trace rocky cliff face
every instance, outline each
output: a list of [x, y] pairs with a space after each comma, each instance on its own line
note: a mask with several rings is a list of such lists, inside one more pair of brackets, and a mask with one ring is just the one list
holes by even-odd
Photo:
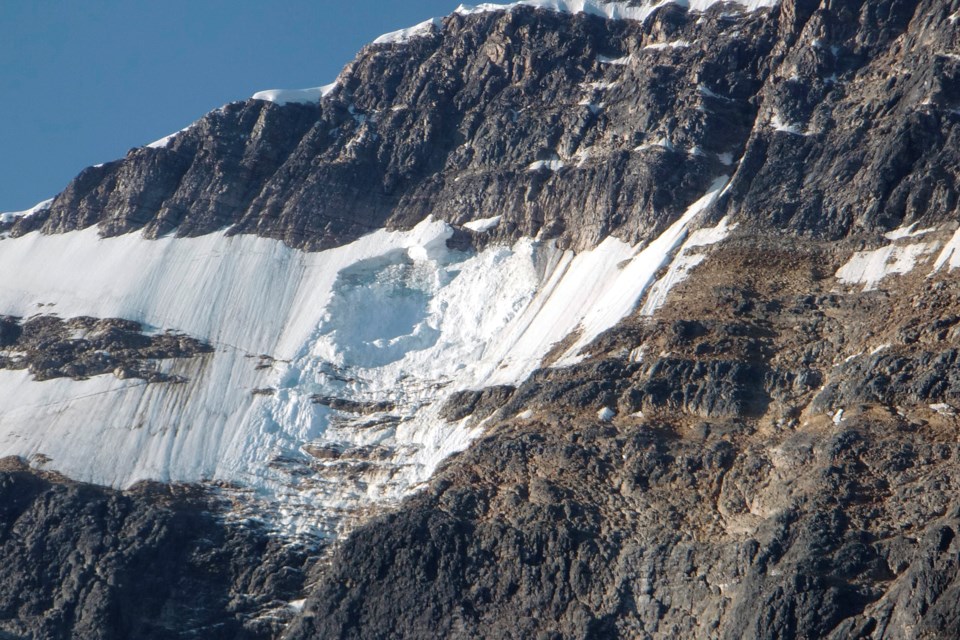
[[2, 566], [0, 576], [0, 638], [268, 638], [275, 637], [296, 612], [296, 596], [302, 589], [309, 550], [272, 539], [257, 527], [225, 526], [215, 514], [220, 508], [212, 497], [193, 487], [145, 483], [124, 492], [74, 483], [60, 476], [37, 472], [10, 458], [0, 460]]
[[[244, 524], [224, 501], [264, 490], [225, 481], [221, 466], [204, 466], [205, 493], [154, 486], [122, 493], [49, 476], [57, 461], [37, 457], [5, 474], [11, 506], [0, 520], [5, 559], [42, 547], [43, 578], [28, 580], [30, 561], [5, 562], [0, 584], [10, 594], [0, 611], [0, 632], [15, 637], [178, 637], [214, 629], [226, 637], [347, 638], [937, 638], [958, 636], [960, 450], [958, 444], [960, 301], [957, 181], [960, 165], [960, 0], [782, 0], [778, 3], [560, 3], [458, 11], [437, 24], [366, 47], [320, 99], [286, 104], [259, 99], [224, 106], [166, 141], [81, 173], [46, 209], [3, 223], [0, 251], [53, 234], [143, 235], [176, 244], [202, 236], [255, 234], [312, 253], [295, 259], [265, 244], [224, 245], [271, 255], [301, 271], [339, 269], [329, 308], [347, 314], [375, 288], [412, 333], [350, 315], [366, 342], [349, 357], [324, 346], [349, 332], [326, 317], [303, 323], [310, 338], [290, 346], [218, 331], [190, 316], [164, 335], [118, 320], [5, 319], [18, 310], [0, 308], [0, 362], [70, 377], [101, 376], [118, 357], [143, 374], [145, 363], [192, 357], [172, 406], [209, 396], [204, 384], [249, 385], [224, 405], [264, 395], [242, 412], [219, 408], [204, 419], [250, 420], [278, 449], [267, 458], [250, 443], [230, 448], [282, 472], [276, 518], [333, 519], [325, 538], [290, 547], [290, 532]], [[524, 339], [456, 351], [457, 366], [424, 379], [383, 369], [450, 339], [418, 314], [435, 288], [476, 278], [474, 257], [503, 280], [486, 302], [535, 333], [552, 335], [551, 299], [585, 290], [579, 323], [532, 357], [535, 366], [513, 379], [466, 373], [498, 349], [527, 350]], [[425, 243], [400, 241], [351, 265], [328, 258], [378, 229], [417, 232], [440, 220], [451, 226]], [[386, 486], [404, 496], [438, 455], [461, 448], [415, 494], [398, 503], [374, 498]], [[145, 601], [117, 577], [159, 566]], [[530, 270], [532, 291], [496, 298], [520, 267]], [[147, 407], [177, 380], [158, 378], [133, 406]], [[246, 355], [215, 370], [218, 354], [243, 347]], [[198, 435], [203, 424], [192, 416], [173, 427]], [[537, 259], [505, 269], [526, 245]], [[70, 556], [91, 538], [100, 541], [91, 556]], [[606, 281], [623, 277], [633, 283], [606, 295]], [[296, 312], [268, 324], [271, 331], [300, 319]], [[49, 557], [70, 559], [56, 576]], [[513, 371], [507, 355], [490, 367]], [[262, 380], [246, 369], [279, 372]], [[174, 436], [163, 446], [183, 452]]]
[[441, 29], [406, 42], [369, 46], [343, 71], [333, 92], [317, 104], [233, 103], [206, 116], [163, 146], [134, 149], [123, 160], [83, 171], [43, 215], [21, 223], [15, 234], [39, 226], [47, 233], [98, 225], [105, 236], [143, 229], [153, 237], [173, 232], [186, 237], [223, 229], [281, 239], [292, 246], [314, 249], [336, 246], [382, 226], [410, 227], [430, 213], [457, 223], [479, 216], [506, 215], [500, 236], [548, 234], [584, 248], [613, 233], [629, 241], [641, 240], [676, 216], [719, 175], [737, 173], [724, 210], [741, 213], [752, 223], [837, 239], [851, 232], [892, 229], [904, 221], [941, 216], [955, 208], [956, 128], [960, 63], [953, 49], [956, 22], [951, 2], [821, 2], [796, 0], [753, 12], [715, 6], [700, 14], [669, 2], [641, 23], [523, 8], [447, 17]]

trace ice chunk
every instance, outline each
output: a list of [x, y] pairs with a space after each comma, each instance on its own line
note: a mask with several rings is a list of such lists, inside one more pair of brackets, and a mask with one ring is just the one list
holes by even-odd
[[502, 218], [501, 214], [493, 217], [474, 220], [466, 223], [462, 226], [465, 228], [478, 233], [486, 232], [496, 227], [500, 224]]
[[544, 169], [550, 171], [557, 171], [561, 169], [566, 165], [560, 160], [555, 159], [553, 160], [542, 160], [531, 163], [527, 168], [528, 171], [538, 171]]
[[928, 405], [930, 408], [939, 414], [952, 417], [957, 415], [956, 409], [952, 405], [945, 403], [936, 403]]

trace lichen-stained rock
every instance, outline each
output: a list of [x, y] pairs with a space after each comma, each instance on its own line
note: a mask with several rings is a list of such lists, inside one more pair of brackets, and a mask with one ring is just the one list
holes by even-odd
[[[408, 501], [405, 507], [358, 530], [333, 556], [305, 610], [285, 637], [555, 638], [680, 637], [696, 638], [875, 637], [949, 637], [956, 631], [955, 601], [958, 549], [954, 539], [960, 506], [956, 500], [958, 444], [946, 433], [924, 428], [906, 435], [895, 423], [864, 422], [830, 428], [816, 435], [755, 437], [712, 423], [707, 432], [622, 422], [617, 427], [561, 420], [498, 430], [441, 472], [427, 492]], [[937, 478], [939, 491], [921, 498], [929, 479]]]

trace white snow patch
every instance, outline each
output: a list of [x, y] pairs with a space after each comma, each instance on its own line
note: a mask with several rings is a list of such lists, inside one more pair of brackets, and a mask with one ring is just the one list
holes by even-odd
[[329, 84], [313, 88], [299, 89], [274, 89], [259, 91], [250, 98], [254, 100], [260, 100], [272, 102], [282, 105], [294, 103], [314, 103], [331, 94], [338, 87], [338, 82], [334, 82]]
[[800, 127], [799, 125], [785, 122], [779, 113], [774, 112], [771, 116], [769, 123], [772, 129], [778, 132], [786, 133], [802, 137], [807, 135]]
[[888, 343], [886, 343], [877, 346], [871, 351], [871, 355], [874, 355], [890, 348], [892, 346]]
[[528, 409], [516, 414], [516, 418], [520, 420], [529, 420], [533, 415], [533, 410]]
[[[649, 288], [657, 271], [670, 260], [673, 253], [685, 238], [690, 226], [699, 214], [713, 204], [727, 182], [728, 177], [721, 177], [712, 184], [709, 192], [690, 206], [683, 215], [658, 237], [645, 246], [631, 246], [613, 237], [608, 237], [593, 251], [583, 253], [573, 258], [562, 279], [547, 301], [549, 307], [543, 311], [558, 318], [543, 325], [556, 324], [562, 318], [569, 318], [573, 310], [586, 311], [576, 327], [579, 333], [578, 339], [557, 362], [559, 367], [575, 363], [582, 350], [604, 331], [631, 313]], [[560, 337], [571, 333], [572, 327]]]
[[834, 424], [838, 425], [843, 421], [844, 409], [838, 409], [834, 415], [833, 414], [832, 420]]
[[0, 223], [10, 223], [17, 219], [29, 217], [37, 213], [49, 209], [53, 201], [53, 198], [51, 198], [40, 202], [26, 210], [20, 211], [0, 213]]
[[720, 95], [715, 92], [703, 84], [699, 84], [697, 88], [698, 91], [702, 96], [723, 101], [728, 102], [733, 102], [733, 99], [725, 96]]
[[[615, 20], [643, 21], [657, 10], [666, 5], [672, 4], [686, 8], [690, 11], [701, 12], [723, 0], [652, 0], [640, 6], [633, 6], [626, 2], [601, 2], [597, 0], [522, 0], [507, 4], [486, 3], [474, 6], [462, 5], [455, 10], [462, 15], [469, 15], [488, 12], [511, 11], [519, 7], [533, 7], [556, 12], [574, 14], [583, 13]], [[780, 0], [732, 0], [748, 11], [776, 6]]]
[[625, 56], [617, 58], [612, 58], [602, 55], [598, 55], [597, 61], [602, 64], [607, 64], [617, 66], [621, 66], [629, 64], [633, 58], [630, 56]]
[[698, 229], [689, 236], [675, 256], [668, 269], [667, 273], [652, 286], [641, 311], [643, 315], [651, 316], [665, 303], [670, 290], [688, 277], [689, 273], [697, 266], [705, 260], [706, 256], [705, 252], [695, 250], [715, 244], [725, 239], [736, 226], [729, 223], [728, 218], [724, 217], [715, 227]]
[[[147, 240], [134, 234], [101, 240], [95, 228], [59, 235], [31, 234], [1, 243], [0, 272], [15, 276], [0, 278], [0, 313], [22, 316], [35, 314], [37, 301], [54, 302], [60, 316], [124, 317], [155, 327], [175, 329], [211, 342], [216, 352], [198, 359], [163, 362], [165, 369], [189, 378], [183, 385], [150, 385], [103, 375], [82, 382], [66, 379], [38, 382], [22, 371], [0, 371], [0, 455], [48, 454], [53, 468], [77, 479], [124, 488], [141, 479], [184, 481], [220, 480], [255, 488], [259, 498], [278, 503], [276, 526], [289, 531], [311, 530], [323, 521], [315, 515], [396, 498], [427, 478], [442, 458], [466, 446], [478, 432], [470, 421], [450, 425], [438, 417], [437, 401], [460, 385], [479, 386], [501, 364], [482, 358], [536, 292], [541, 260], [551, 261], [556, 249], [533, 250], [531, 241], [470, 256], [445, 249], [450, 226], [430, 220], [405, 233], [379, 231], [341, 248], [305, 254], [268, 239], [217, 234], [195, 238]], [[394, 453], [360, 483], [326, 483], [312, 476], [290, 475], [270, 464], [277, 457], [311, 462], [300, 448], [311, 442], [342, 444], [348, 447], [384, 445]], [[398, 406], [392, 422], [381, 428], [354, 429], [339, 423], [333, 411], [310, 401], [313, 394], [364, 400], [390, 400]], [[271, 366], [257, 369], [258, 355], [272, 355]], [[273, 395], [253, 395], [252, 389], [274, 388]]]
[[732, 166], [734, 163], [734, 155], [730, 152], [725, 152], [717, 154], [718, 159], [724, 166]]
[[658, 50], [678, 48], [686, 48], [690, 47], [692, 43], [686, 40], [679, 39], [672, 41], [659, 43], [655, 43], [644, 46], [643, 49], [648, 50]]
[[928, 405], [930, 408], [939, 414], [952, 417], [957, 415], [956, 409], [951, 405], [947, 403], [937, 403]]
[[908, 245], [890, 245], [871, 251], [857, 252], [834, 274], [842, 284], [864, 284], [864, 291], [874, 290], [879, 282], [889, 275], [898, 274], [902, 275], [911, 272], [915, 266], [919, 258], [932, 252], [935, 248], [935, 244], [920, 243]]
[[933, 272], [937, 272], [947, 264], [948, 270], [952, 270], [960, 266], [960, 229], [958, 229], [940, 252], [934, 264]]
[[593, 81], [595, 82], [583, 83], [580, 86], [585, 89], [592, 91], [604, 91], [616, 87], [619, 83], [619, 81]]
[[303, 610], [306, 600], [304, 599], [297, 599], [299, 600], [294, 600], [287, 603], [287, 606], [291, 609], [298, 612]]
[[173, 140], [177, 136], [181, 133], [185, 132], [194, 126], [197, 123], [192, 123], [184, 128], [157, 140], [144, 146], [151, 148], [166, 148]]
[[408, 42], [414, 38], [428, 36], [432, 34], [435, 30], [442, 27], [442, 18], [434, 17], [413, 26], [384, 34], [376, 38], [372, 44], [402, 44]]
[[[446, 248], [453, 228], [430, 218], [406, 233], [380, 230], [342, 247], [306, 254], [272, 240], [245, 235], [147, 240], [135, 234], [100, 239], [96, 228], [56, 235], [30, 234], [1, 243], [0, 314], [32, 316], [39, 302], [53, 303], [59, 315], [130, 318], [156, 330], [174, 329], [212, 343], [216, 351], [200, 358], [162, 361], [162, 370], [188, 378], [184, 384], [167, 385], [101, 375], [85, 381], [64, 379], [36, 382], [26, 371], [0, 371], [0, 456], [45, 454], [52, 460], [48, 467], [79, 480], [125, 488], [138, 480], [226, 482], [251, 492], [281, 531], [331, 533], [337, 526], [324, 519], [401, 497], [422, 484], [445, 457], [467, 446], [483, 429], [472, 417], [450, 424], [438, 416], [446, 396], [456, 390], [520, 382], [542, 365], [545, 355], [571, 333], [578, 338], [558, 364], [574, 362], [583, 347], [634, 309], [659, 269], [682, 242], [697, 215], [717, 196], [724, 178], [656, 240], [634, 247], [613, 238], [580, 255], [531, 238], [466, 254]], [[333, 462], [308, 456], [311, 446], [349, 451], [382, 446], [389, 453], [351, 476], [349, 455]], [[350, 416], [313, 402], [313, 396], [392, 402], [396, 409], [369, 416]], [[252, 394], [254, 389], [273, 389], [271, 394]]]
[[544, 169], [555, 172], [561, 169], [565, 166], [564, 162], [560, 160], [555, 159], [553, 160], [542, 160], [531, 163], [527, 168], [528, 171], [538, 171]]
[[466, 223], [462, 226], [465, 228], [475, 232], [482, 233], [490, 230], [498, 226], [502, 219], [502, 215], [492, 217], [474, 220]]
[[894, 241], [901, 239], [918, 237], [936, 230], [933, 228], [927, 228], [914, 231], [913, 229], [917, 224], [916, 222], [906, 226], [902, 226], [894, 230], [888, 232], [884, 234], [884, 237], [889, 240]]
[[661, 148], [672, 151], [674, 147], [673, 143], [665, 136], [648, 143], [644, 143], [632, 149], [637, 152], [653, 148]]
[[612, 420], [616, 415], [615, 411], [609, 407], [604, 407], [598, 411], [597, 414], [598, 419], [604, 422], [608, 422]]

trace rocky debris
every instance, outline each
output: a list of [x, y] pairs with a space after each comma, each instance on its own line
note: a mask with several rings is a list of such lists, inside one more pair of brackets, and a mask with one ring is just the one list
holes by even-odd
[[317, 460], [328, 461], [336, 461], [341, 460], [349, 462], [354, 461], [375, 461], [388, 459], [396, 453], [394, 449], [381, 445], [370, 445], [358, 447], [345, 446], [339, 443], [309, 443], [302, 447], [303, 451]]
[[335, 410], [350, 413], [365, 415], [392, 411], [395, 407], [394, 403], [387, 401], [376, 401], [366, 402], [348, 399], [313, 394], [311, 397], [311, 401], [316, 404], [327, 406]]
[[924, 352], [882, 353], [856, 358], [839, 366], [839, 370], [831, 375], [831, 382], [816, 397], [813, 407], [825, 411], [856, 405], [877, 403], [889, 406], [960, 402], [960, 379], [957, 372], [956, 363], [959, 355], [957, 349], [952, 348], [936, 353]]
[[627, 390], [620, 401], [623, 412], [679, 411], [706, 417], [732, 417], [748, 415], [759, 416], [765, 413], [768, 399], [764, 393], [764, 371], [741, 362], [720, 360], [700, 361], [665, 358], [657, 360], [647, 372], [643, 381]]
[[[951, 637], [958, 630], [953, 597], [960, 548], [954, 539], [960, 516], [955, 490], [960, 449], [949, 433], [926, 430], [903, 435], [896, 423], [867, 421], [822, 432], [747, 439], [745, 433], [716, 427], [687, 435], [669, 427], [635, 423], [610, 426], [563, 420], [498, 430], [441, 472], [428, 491], [408, 501], [403, 508], [356, 531], [325, 568], [304, 613], [284, 637], [551, 638], [699, 638], [882, 637]], [[922, 498], [923, 487], [935, 476], [942, 490]]]
[[225, 523], [221, 518], [222, 507], [212, 495], [197, 487], [143, 483], [123, 492], [71, 482], [53, 474], [31, 470], [19, 460], [8, 458], [0, 463], [0, 637], [66, 639], [177, 638], [182, 637], [267, 639], [276, 637], [296, 611], [289, 603], [300, 597], [306, 565], [315, 551], [272, 538], [256, 524]]
[[173, 358], [193, 358], [212, 351], [210, 346], [194, 338], [174, 332], [146, 335], [140, 323], [119, 319], [99, 319], [83, 316], [65, 320], [53, 315], [36, 315], [25, 321], [8, 317], [0, 317], [0, 369], [28, 369], [37, 381], [68, 377], [77, 380], [111, 373], [120, 379], [137, 378], [151, 383], [184, 381], [182, 377], [157, 370], [157, 362]]
[[655, 318], [633, 316], [589, 345], [590, 357], [573, 366], [538, 371], [516, 389], [463, 392], [444, 409], [448, 419], [470, 414], [483, 394], [496, 398], [484, 438], [446, 463], [427, 488], [394, 511], [354, 531], [316, 575], [316, 590], [284, 637], [565, 638], [951, 638], [960, 631], [954, 596], [960, 576], [960, 548], [954, 537], [960, 522], [960, 460], [952, 367], [956, 357], [955, 317], [960, 317], [960, 281], [946, 273], [929, 278], [925, 269], [882, 283], [877, 291], [839, 293], [832, 274], [854, 248], [816, 240], [787, 240], [756, 235], [721, 244], [688, 280], [678, 285]]
[[[475, 446], [447, 461], [427, 488], [354, 532], [310, 572], [310, 596], [303, 612], [247, 617], [233, 603], [240, 593], [266, 593], [275, 575], [287, 599], [302, 581], [302, 559], [235, 551], [229, 528], [207, 533], [208, 519], [162, 529], [168, 536], [103, 537], [102, 548], [62, 532], [106, 529], [122, 505], [149, 520], [177, 488], [116, 494], [14, 470], [15, 488], [0, 504], [7, 530], [0, 584], [10, 586], [1, 631], [12, 635], [160, 637], [180, 623], [204, 637], [244, 637], [252, 620], [273, 621], [261, 631], [291, 638], [934, 638], [959, 636], [960, 489], [956, 374], [960, 285], [952, 274], [919, 269], [866, 292], [841, 285], [832, 275], [854, 252], [881, 245], [884, 232], [915, 222], [947, 234], [956, 227], [959, 117], [956, 0], [783, 0], [773, 9], [750, 13], [721, 2], [700, 16], [666, 3], [644, 24], [521, 9], [447, 17], [441, 29], [405, 44], [368, 46], [341, 74], [337, 90], [317, 104], [234, 103], [206, 116], [163, 148], [134, 149], [125, 159], [83, 171], [46, 211], [15, 222], [10, 233], [61, 232], [97, 225], [104, 236], [142, 230], [149, 236], [252, 232], [310, 250], [340, 245], [378, 228], [408, 228], [432, 213], [459, 227], [451, 243], [460, 248], [536, 236], [576, 248], [592, 247], [610, 235], [640, 243], [668, 225], [720, 175], [732, 180], [708, 216], [740, 224], [671, 294], [653, 319], [636, 314], [596, 340], [578, 365], [536, 372], [523, 385], [454, 393], [442, 411], [445, 420], [484, 419], [486, 432]], [[91, 375], [103, 356], [66, 332], [65, 321], [41, 317], [33, 325], [0, 318], [0, 347], [7, 366], [28, 366], [37, 376]], [[326, 468], [322, 481], [365, 488], [358, 472], [374, 469], [390, 449], [308, 442], [308, 462], [280, 453], [273, 463], [307, 475]], [[388, 406], [317, 397], [315, 401], [347, 415], [331, 425], [370, 430], [372, 441], [402, 418], [378, 415]], [[138, 327], [120, 330], [118, 350], [141, 356], [153, 343]], [[462, 225], [498, 216], [497, 224], [477, 234]], [[259, 582], [250, 588], [237, 581], [252, 565]], [[150, 591], [126, 596], [132, 574]], [[330, 364], [330, 374], [350, 385], [358, 381]], [[563, 343], [544, 362], [550, 366], [566, 349]], [[39, 550], [62, 550], [52, 564]], [[85, 561], [90, 546], [106, 556]], [[254, 367], [274, 366], [262, 355]]]
[[507, 385], [500, 385], [477, 390], [466, 390], [453, 393], [447, 400], [439, 417], [450, 422], [460, 420], [471, 415], [480, 420], [484, 419], [506, 404], [515, 391], [515, 387]]

